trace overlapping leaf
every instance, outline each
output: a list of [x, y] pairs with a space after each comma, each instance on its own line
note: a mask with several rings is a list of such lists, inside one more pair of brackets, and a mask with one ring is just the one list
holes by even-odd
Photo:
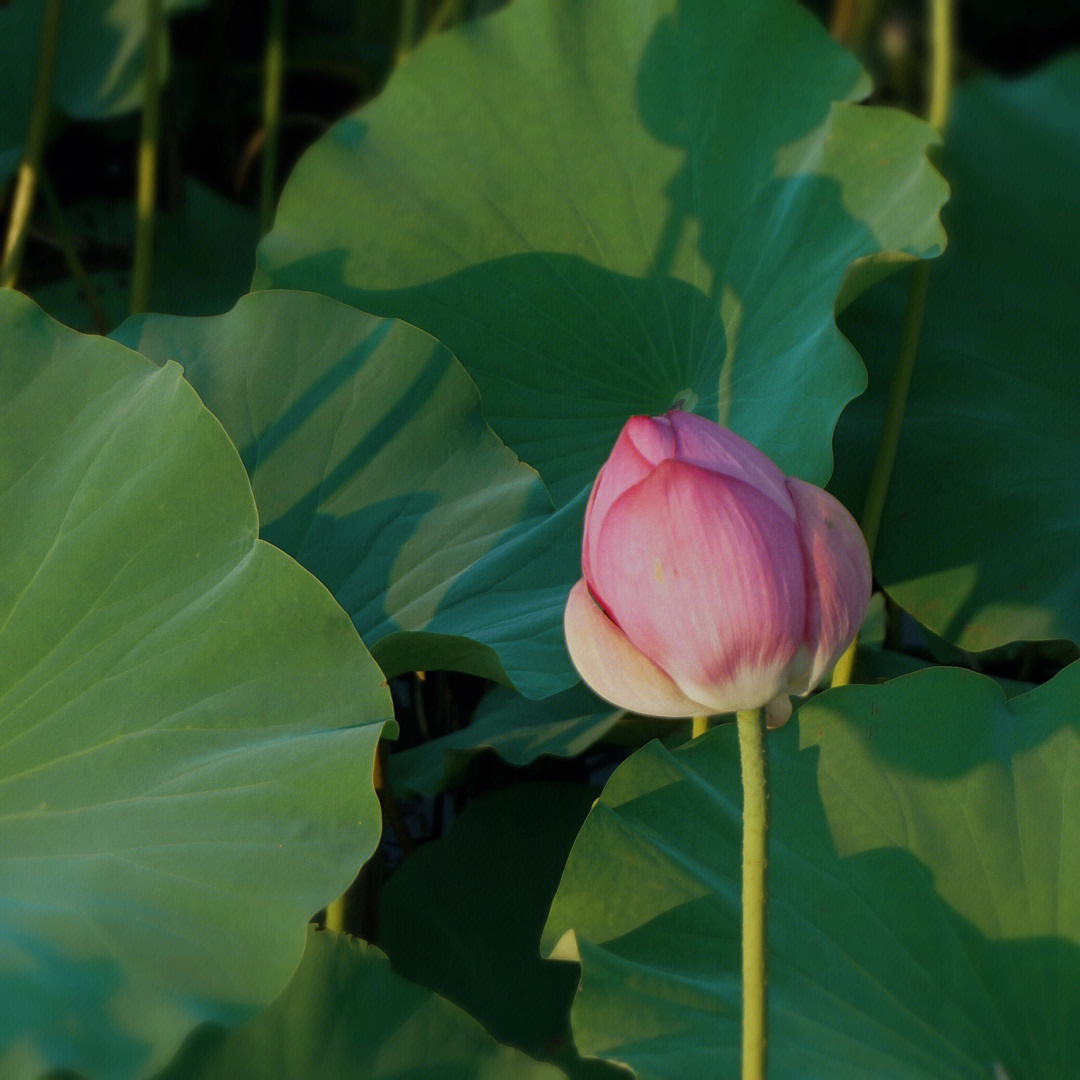
[[485, 750], [492, 750], [508, 763], [524, 767], [544, 755], [575, 757], [607, 735], [625, 715], [625, 711], [602, 700], [580, 682], [569, 689], [538, 701], [529, 701], [505, 687], [494, 687], [480, 702], [466, 727], [394, 755], [388, 759], [389, 776], [393, 787], [431, 797], [454, 783], [464, 772], [470, 761]]
[[291, 983], [267, 1011], [245, 1026], [230, 1032], [208, 1030], [198, 1033], [159, 1080], [363, 1080], [423, 1080], [430, 1077], [451, 1077], [455, 1080], [560, 1080], [560, 1071], [497, 1043], [469, 1016], [439, 996], [394, 974], [381, 950], [342, 935], [311, 930], [303, 960]]
[[[237, 205], [189, 177], [184, 184], [184, 203], [175, 209], [157, 214], [149, 307], [156, 312], [187, 315], [211, 315], [226, 312], [249, 287], [259, 227], [253, 210]], [[76, 204], [65, 209], [68, 228], [90, 241], [114, 248], [125, 260], [133, 245], [134, 221], [129, 201]], [[31, 295], [49, 314], [77, 330], [88, 331], [96, 329], [94, 314], [77, 280], [69, 277], [35, 287]], [[127, 268], [95, 270], [88, 274], [107, 330], [117, 326], [129, 315], [131, 303], [131, 274]]]
[[[946, 220], [951, 248], [931, 274], [926, 315], [875, 561], [875, 574], [897, 602], [932, 630], [967, 650], [979, 651], [1017, 640], [1080, 639], [1080, 424], [1080, 307], [1075, 299], [1080, 257], [1080, 60], [1075, 53], [1018, 82], [980, 79], [958, 89], [943, 165], [955, 192]], [[877, 287], [852, 308], [844, 326], [871, 368], [870, 393], [846, 412], [838, 429], [836, 491], [857, 511], [861, 507], [895, 357], [907, 283], [902, 277]]]
[[[993, 681], [960, 669], [928, 669], [878, 687], [848, 687], [810, 700], [787, 727], [770, 736], [771, 835], [769, 900], [770, 1076], [804, 1080], [1014, 1078], [1050, 1080], [1075, 1070], [1075, 1032], [1080, 1016], [1080, 665], [1073, 664], [1048, 684], [1007, 702]], [[579, 1049], [631, 1065], [642, 1079], [737, 1074], [739, 1050], [740, 794], [738, 750], [732, 724], [672, 752], [651, 743], [615, 772], [575, 843], [545, 930], [545, 949], [582, 963], [582, 987], [572, 1013]]]
[[468, 1011], [497, 1039], [571, 1068], [575, 1061], [568, 1031], [569, 1009], [576, 983], [576, 969], [540, 958], [539, 937], [570, 846], [598, 791], [586, 784], [529, 783], [489, 793], [469, 805], [443, 838], [416, 851], [397, 869], [384, 889], [379, 937], [397, 972], [442, 994]]
[[475, 386], [447, 350], [424, 333], [402, 323], [364, 315], [340, 303], [311, 294], [270, 291], [245, 296], [229, 314], [208, 320], [150, 316], [130, 320], [117, 332], [119, 339], [158, 361], [179, 359], [193, 385], [239, 447], [251, 478], [266, 538], [294, 556], [326, 584], [350, 615], [387, 675], [432, 667], [469, 671], [514, 683], [524, 693], [540, 697], [576, 682], [562, 639], [561, 617], [566, 591], [576, 575], [582, 506], [574, 503], [557, 515], [540, 479], [500, 443], [482, 419]]
[[[947, 189], [924, 157], [932, 130], [902, 112], [854, 106], [868, 92], [868, 79], [804, 8], [789, 0], [653, 0], [628, 6], [618, 0], [518, 0], [502, 13], [432, 39], [402, 66], [375, 103], [337, 125], [308, 151], [285, 187], [274, 229], [261, 246], [257, 284], [311, 289], [420, 326], [448, 346], [477, 381], [491, 426], [523, 459], [539, 469], [558, 506], [590, 483], [628, 415], [663, 412], [678, 401], [734, 428], [770, 454], [788, 472], [822, 483], [831, 470], [830, 439], [838, 412], [864, 385], [863, 367], [832, 321], [834, 304], [850, 264], [882, 252], [934, 256], [944, 241], [936, 216]], [[849, 294], [879, 269], [864, 261]]]
[[375, 745], [392, 708], [385, 683], [340, 607], [314, 578], [282, 552], [260, 541], [254, 500], [235, 448], [172, 363], [161, 369], [113, 342], [80, 336], [56, 324], [23, 296], [0, 290], [0, 886], [0, 1070], [5, 1078], [33, 1080], [47, 1067], [69, 1067], [106, 1080], [140, 1077], [167, 1062], [186, 1032], [205, 1019], [236, 1023], [266, 1003], [288, 980], [302, 953], [306, 920], [343, 888], [378, 841], [381, 824], [370, 776]]

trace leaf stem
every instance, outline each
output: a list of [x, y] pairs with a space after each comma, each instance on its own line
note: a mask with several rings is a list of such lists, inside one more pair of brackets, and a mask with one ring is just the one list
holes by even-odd
[[324, 927], [328, 930], [344, 933], [346, 928], [346, 895], [342, 894], [326, 907]]
[[445, 0], [434, 13], [426, 29], [425, 36], [431, 36], [441, 31], [447, 24], [460, 22], [464, 17], [464, 5], [463, 0]]
[[156, 197], [158, 156], [160, 133], [160, 115], [161, 93], [159, 63], [163, 39], [163, 0], [145, 0], [147, 16], [142, 118], [137, 163], [136, 223], [131, 309], [133, 313], [146, 311], [149, 301]]
[[274, 211], [283, 78], [285, 59], [285, 0], [272, 0], [265, 60], [263, 108], [263, 122], [265, 137], [262, 159], [259, 208], [261, 233], [265, 234], [271, 228]]
[[48, 0], [43, 19], [40, 51], [25, 151], [19, 168], [0, 268], [0, 286], [13, 289], [17, 282], [35, 200], [51, 110], [52, 87], [59, 37], [63, 0]]
[[[382, 844], [380, 832], [380, 842], [345, 892], [325, 908], [325, 929], [346, 932], [350, 926], [350, 908], [359, 907], [359, 923], [354, 929], [368, 941], [374, 942], [378, 925], [379, 899], [383, 875]], [[387, 783], [385, 743], [381, 740], [377, 744], [373, 764], [373, 786], [379, 801], [383, 821], [389, 822], [397, 837], [404, 853], [408, 854], [413, 850], [411, 839], [405, 826], [399, 808]]]
[[706, 733], [710, 727], [710, 718], [706, 715], [693, 716], [691, 734], [692, 738], [696, 738]]
[[397, 48], [395, 60], [399, 64], [404, 58], [415, 47], [420, 20], [420, 5], [419, 0], [401, 0]]
[[[873, 467], [860, 524], [871, 556], [875, 553], [891, 478], [896, 458], [927, 301], [930, 263], [924, 261], [917, 265], [912, 274], [897, 359], [892, 377], [882, 434]], [[928, 119], [942, 134], [946, 126], [953, 79], [954, 53], [954, 15], [953, 0], [929, 0], [930, 8], [932, 54], [929, 81]], [[857, 636], [836, 664], [830, 686], [847, 685], [851, 680], [857, 644]]]
[[931, 55], [930, 86], [926, 119], [943, 135], [947, 124], [954, 79], [955, 55], [955, 17], [954, 0], [930, 0], [931, 12]]
[[69, 271], [76, 282], [88, 307], [97, 332], [102, 335], [108, 334], [109, 326], [101, 305], [97, 292], [85, 268], [78, 257], [74, 241], [65, 219], [57, 196], [47, 173], [43, 169], [39, 176], [40, 189], [54, 229], [58, 243]]
[[768, 799], [764, 709], [754, 709], [737, 712], [737, 724], [742, 770], [743, 802], [742, 901], [742, 1080], [764, 1080], [766, 1073], [767, 1047], [767, 887]]
[[839, 43], [852, 50], [858, 50], [875, 15], [879, 0], [836, 0], [831, 15], [829, 28], [831, 36]]

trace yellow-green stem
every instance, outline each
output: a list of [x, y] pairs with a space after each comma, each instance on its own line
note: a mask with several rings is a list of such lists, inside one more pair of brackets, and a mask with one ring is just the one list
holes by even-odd
[[17, 282], [34, 204], [49, 121], [53, 78], [59, 37], [63, 0], [48, 0], [44, 13], [39, 58], [25, 151], [18, 171], [0, 269], [0, 286], [13, 289]]
[[160, 132], [160, 111], [161, 95], [159, 63], [163, 43], [164, 23], [162, 0], [146, 0], [147, 21], [141, 130], [137, 161], [136, 222], [131, 308], [134, 313], [145, 311], [149, 305], [157, 179], [157, 167]]
[[420, 18], [420, 5], [419, 0], [401, 0], [400, 18], [396, 59], [399, 62], [411, 51], [415, 44], [418, 33]]
[[[891, 382], [883, 430], [873, 468], [860, 524], [871, 556], [875, 553], [888, 491], [898, 448], [925, 311], [930, 271], [930, 263], [920, 262], [913, 271], [896, 364]], [[943, 134], [947, 120], [953, 75], [953, 0], [929, 0], [930, 8], [932, 52], [929, 84], [928, 119]], [[857, 637], [837, 662], [831, 680], [831, 686], [847, 685], [851, 680], [857, 644]]]
[[460, 22], [463, 18], [464, 10], [463, 0], [444, 0], [431, 19], [426, 30], [426, 36], [430, 36], [441, 31], [448, 24]]
[[765, 1080], [767, 1064], [767, 905], [768, 796], [764, 709], [753, 709], [736, 713], [742, 770], [743, 804], [742, 899], [742, 1080]]
[[327, 906], [325, 917], [325, 929], [342, 933], [346, 930], [345, 907], [345, 895], [343, 894]]
[[947, 122], [954, 78], [954, 67], [955, 17], [954, 0], [929, 0], [931, 29], [931, 55], [927, 120], [943, 135]]
[[705, 715], [693, 716], [692, 723], [692, 732], [691, 730], [692, 739], [704, 734], [709, 730], [710, 724], [709, 716]]
[[285, 58], [285, 0], [272, 0], [265, 60], [263, 111], [263, 121], [265, 136], [262, 161], [259, 210], [261, 232], [265, 234], [271, 227], [274, 210], [283, 77]]
[[835, 664], [830, 680], [830, 687], [836, 687], [850, 684], [852, 680], [857, 649], [858, 641], [857, 635], [848, 646]]

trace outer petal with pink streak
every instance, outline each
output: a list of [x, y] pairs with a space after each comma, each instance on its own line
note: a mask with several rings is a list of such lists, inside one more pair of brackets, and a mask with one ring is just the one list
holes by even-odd
[[792, 477], [787, 483], [796, 507], [799, 537], [806, 567], [807, 622], [804, 637], [809, 654], [808, 669], [804, 678], [793, 681], [791, 692], [804, 695], [812, 690], [836, 661], [858, 631], [866, 612], [872, 585], [870, 558], [861, 530], [846, 508], [830, 494], [815, 486]]
[[749, 484], [695, 465], [667, 459], [613, 503], [601, 527], [589, 583], [602, 608], [610, 613], [630, 642], [668, 674], [687, 696], [717, 712], [762, 706], [787, 688], [786, 670], [802, 644], [805, 621], [805, 592], [802, 555], [794, 521], [776, 503]]
[[565, 634], [572, 661], [584, 680], [597, 694], [620, 707], [647, 715], [670, 717], [686, 717], [708, 713], [708, 707], [686, 697], [672, 679], [632, 645], [623, 633], [600, 609], [589, 594], [586, 582], [582, 579], [571, 590], [564, 617]]

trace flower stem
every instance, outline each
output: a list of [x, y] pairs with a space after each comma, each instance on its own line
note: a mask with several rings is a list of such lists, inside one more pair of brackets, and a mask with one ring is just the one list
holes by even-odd
[[137, 162], [136, 223], [131, 310], [134, 314], [146, 311], [149, 302], [157, 180], [161, 95], [159, 63], [164, 31], [163, 0], [145, 0], [147, 15], [142, 117]]
[[831, 35], [837, 42], [854, 51], [859, 50], [876, 13], [879, 0], [836, 0], [831, 15], [829, 27]]
[[693, 716], [692, 723], [691, 737], [696, 738], [704, 734], [709, 730], [710, 724], [710, 718], [706, 715]]
[[[860, 524], [871, 556], [875, 553], [887, 495], [896, 458], [926, 306], [930, 269], [929, 262], [920, 262], [913, 270], [896, 364], [893, 373], [882, 434], [873, 468]], [[953, 35], [954, 21], [953, 0], [930, 0], [932, 52], [928, 109], [928, 120], [942, 133], [946, 125], [953, 78]], [[830, 686], [847, 685], [851, 680], [857, 644], [857, 636], [836, 664]]]
[[271, 229], [274, 211], [285, 47], [285, 0], [271, 0], [270, 18], [265, 60], [263, 111], [263, 122], [265, 137], [262, 159], [259, 208], [260, 218], [260, 230], [263, 235]]
[[955, 16], [953, 0], [930, 0], [931, 10], [931, 42], [932, 50], [927, 120], [943, 135], [947, 122], [954, 78], [954, 62]]
[[401, 0], [396, 62], [400, 63], [404, 58], [415, 47], [420, 21], [420, 5], [419, 0]]
[[342, 933], [346, 931], [346, 916], [345, 895], [344, 893], [327, 906], [325, 914], [325, 929]]
[[38, 66], [26, 145], [18, 173], [0, 269], [0, 286], [13, 289], [17, 284], [23, 253], [32, 215], [45, 145], [51, 106], [52, 88], [63, 4], [62, 0], [49, 0], [44, 13]]
[[742, 1080], [764, 1080], [766, 1073], [767, 1043], [767, 975], [766, 954], [768, 803], [764, 710], [754, 709], [737, 712], [737, 723], [742, 769], [743, 799], [742, 934], [743, 1021], [742, 1028]]
[[79, 259], [74, 240], [67, 226], [58, 198], [46, 172], [42, 170], [39, 177], [40, 190], [51, 219], [56, 238], [67, 266], [78, 286], [88, 307], [97, 332], [102, 335], [108, 334], [109, 326], [101, 305], [97, 292], [85, 268]]
[[448, 24], [460, 22], [464, 16], [464, 0], [444, 0], [441, 6], [437, 8], [426, 29], [426, 36], [430, 36], [440, 31]]

